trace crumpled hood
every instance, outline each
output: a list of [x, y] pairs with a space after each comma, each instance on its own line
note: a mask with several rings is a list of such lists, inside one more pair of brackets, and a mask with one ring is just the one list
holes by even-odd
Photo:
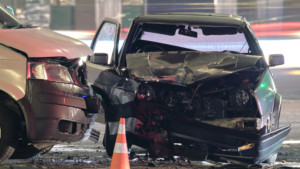
[[13, 48], [17, 49], [26, 53], [30, 58], [35, 57], [65, 57], [69, 59], [76, 58], [89, 55], [93, 55], [92, 50], [84, 43], [72, 38], [56, 33], [52, 31], [40, 28], [30, 28], [26, 29], [0, 29], [0, 43]]
[[236, 72], [241, 70], [248, 69], [254, 67], [258, 60], [262, 58], [262, 56], [247, 55], [241, 54], [233, 54], [229, 52], [203, 52], [194, 51], [190, 52], [157, 52], [145, 53], [129, 54], [126, 56], [127, 62], [127, 67], [130, 74], [136, 77], [146, 81], [150, 81], [165, 82], [175, 83], [184, 85], [188, 85], [198, 81], [212, 79], [225, 76]]

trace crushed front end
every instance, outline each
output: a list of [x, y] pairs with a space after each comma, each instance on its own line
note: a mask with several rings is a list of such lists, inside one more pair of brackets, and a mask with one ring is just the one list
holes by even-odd
[[[171, 158], [175, 155], [182, 156], [186, 155], [195, 158], [204, 158], [214, 156], [216, 160], [223, 160], [241, 163], [257, 163], [264, 162], [273, 163], [280, 146], [292, 127], [290, 125], [279, 129], [279, 122], [281, 103], [281, 97], [276, 90], [269, 67], [283, 64], [283, 56], [269, 57], [275, 62], [268, 65], [256, 38], [245, 18], [231, 15], [172, 13], [141, 16], [134, 20], [120, 53], [114, 55], [116, 60], [113, 69], [103, 70], [94, 82], [105, 103], [105, 116], [106, 128], [104, 142], [108, 155], [112, 155], [114, 141], [117, 134], [118, 121], [121, 116], [126, 118], [127, 141], [129, 146], [132, 144], [140, 146], [149, 150], [149, 154], [154, 157], [166, 157]], [[118, 49], [118, 39], [116, 39], [114, 49]], [[115, 22], [107, 21], [107, 23], [114, 23], [118, 26]]]
[[97, 116], [99, 103], [97, 99], [90, 95], [91, 88], [88, 87], [86, 80], [86, 72], [85, 63], [79, 58], [75, 59], [57, 58], [35, 58], [28, 60], [27, 71], [27, 85], [25, 97], [18, 102], [25, 113], [25, 120], [27, 125], [24, 129], [26, 134], [28, 139], [23, 141], [32, 144], [39, 148], [62, 142], [73, 142], [88, 138], [91, 131], [91, 128]]
[[[106, 88], [114, 105], [116, 114], [107, 118], [110, 135], [116, 135], [117, 118], [121, 116], [127, 117], [127, 130], [130, 144], [134, 144], [148, 149], [151, 155], [155, 157], [171, 157], [184, 154], [193, 158], [201, 158], [212, 157], [216, 160], [222, 160], [240, 163], [260, 163], [266, 161], [273, 155], [277, 154], [282, 143], [292, 126], [279, 127], [281, 97], [276, 91], [270, 70], [263, 64], [261, 56], [244, 56], [233, 54], [212, 53], [196, 52], [182, 52], [178, 62], [186, 61], [183, 67], [179, 64], [167, 60], [172, 53], [153, 53], [149, 61], [152, 66], [148, 69], [144, 70], [143, 60], [146, 58], [137, 59], [137, 54], [131, 55], [137, 64], [128, 65], [130, 72], [138, 76], [125, 80], [114, 77], [112, 73], [105, 78], [99, 78], [115, 83]], [[196, 64], [199, 59], [207, 65], [201, 67]], [[183, 58], [189, 56], [194, 53], [193, 58]], [[159, 64], [163, 61], [170, 64]], [[102, 85], [96, 82], [97, 87]], [[190, 150], [197, 153], [188, 153]], [[162, 67], [167, 65], [168, 69]]]
[[144, 82], [140, 85], [134, 102], [136, 121], [135, 133], [140, 140], [137, 144], [147, 148], [156, 155], [169, 155], [178, 152], [176, 148], [188, 150], [189, 149], [197, 149], [200, 151], [206, 150], [208, 156], [218, 157], [219, 160], [223, 160], [242, 163], [259, 163], [268, 160], [270, 155], [277, 154], [281, 145], [291, 128], [291, 126], [286, 126], [279, 129], [279, 121], [281, 101], [280, 95], [276, 93], [275, 87], [268, 69], [254, 67], [211, 80], [204, 83], [200, 81], [192, 85], [184, 86], [153, 82]]
[[177, 153], [182, 154], [179, 149], [184, 149], [184, 151], [193, 150], [206, 151], [208, 156], [216, 157], [221, 160], [244, 163], [259, 163], [265, 161], [273, 154], [277, 154], [281, 145], [291, 128], [291, 125], [278, 129], [281, 98], [275, 91], [270, 80], [270, 71], [264, 69], [255, 71], [251, 70], [240, 72], [214, 80], [205, 84], [201, 83], [197, 85], [186, 87], [154, 82], [147, 82], [140, 85], [134, 102], [135, 118], [136, 116], [135, 134], [137, 138], [136, 144], [147, 148], [152, 152], [154, 156], [169, 156]]

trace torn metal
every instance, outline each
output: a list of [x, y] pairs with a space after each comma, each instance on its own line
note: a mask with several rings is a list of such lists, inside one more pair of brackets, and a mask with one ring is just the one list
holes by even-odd
[[194, 51], [190, 52], [184, 51], [173, 51], [171, 52], [158, 52], [131, 54], [126, 54], [127, 62], [127, 67], [130, 74], [139, 78], [150, 81], [161, 81], [159, 82], [167, 81], [186, 85], [191, 84], [195, 82], [200, 80], [216, 78], [228, 75], [241, 70], [249, 68], [254, 67], [258, 60], [262, 58], [261, 56], [245, 55], [241, 56], [241, 54], [233, 54], [229, 52], [204, 52]]

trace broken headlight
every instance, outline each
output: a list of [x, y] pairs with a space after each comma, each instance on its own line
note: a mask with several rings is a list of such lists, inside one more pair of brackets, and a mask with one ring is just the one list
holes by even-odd
[[147, 85], [141, 85], [138, 90], [137, 95], [138, 99], [140, 100], [144, 100], [148, 101], [152, 100], [155, 96], [155, 92], [153, 88], [151, 86]]
[[244, 108], [248, 106], [251, 102], [251, 98], [250, 91], [247, 89], [239, 88], [241, 89], [235, 89], [231, 91], [230, 100], [231, 105], [235, 108]]
[[28, 62], [27, 73], [27, 79], [36, 79], [52, 81], [59, 82], [69, 83], [73, 83], [72, 77], [71, 76], [67, 68], [67, 67], [61, 65], [57, 63], [41, 62]]

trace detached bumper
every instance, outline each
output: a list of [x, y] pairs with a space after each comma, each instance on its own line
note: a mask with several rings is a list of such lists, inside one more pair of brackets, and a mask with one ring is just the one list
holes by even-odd
[[27, 136], [30, 142], [37, 143], [50, 143], [69, 142], [78, 141], [82, 139], [90, 127], [91, 122], [96, 118], [92, 115], [97, 113], [97, 107], [90, 105], [97, 105], [96, 100], [91, 99], [87, 99], [89, 93], [89, 89], [70, 84], [61, 83], [39, 80], [27, 80], [27, 85], [26, 94], [24, 98], [18, 101], [24, 113], [26, 124]]
[[[194, 142], [204, 143], [210, 146], [216, 147], [208, 153], [223, 160], [236, 161], [243, 163], [259, 163], [265, 161], [270, 155], [278, 152], [282, 143], [290, 131], [292, 127], [291, 125], [285, 126], [270, 133], [262, 135], [256, 133], [244, 131], [240, 131], [231, 129], [218, 127], [205, 124], [196, 127], [189, 125], [180, 125], [176, 124], [172, 124], [172, 129], [174, 129], [171, 133], [173, 137], [182, 139]], [[243, 150], [238, 149], [241, 147], [249, 144], [253, 145], [247, 149]]]

